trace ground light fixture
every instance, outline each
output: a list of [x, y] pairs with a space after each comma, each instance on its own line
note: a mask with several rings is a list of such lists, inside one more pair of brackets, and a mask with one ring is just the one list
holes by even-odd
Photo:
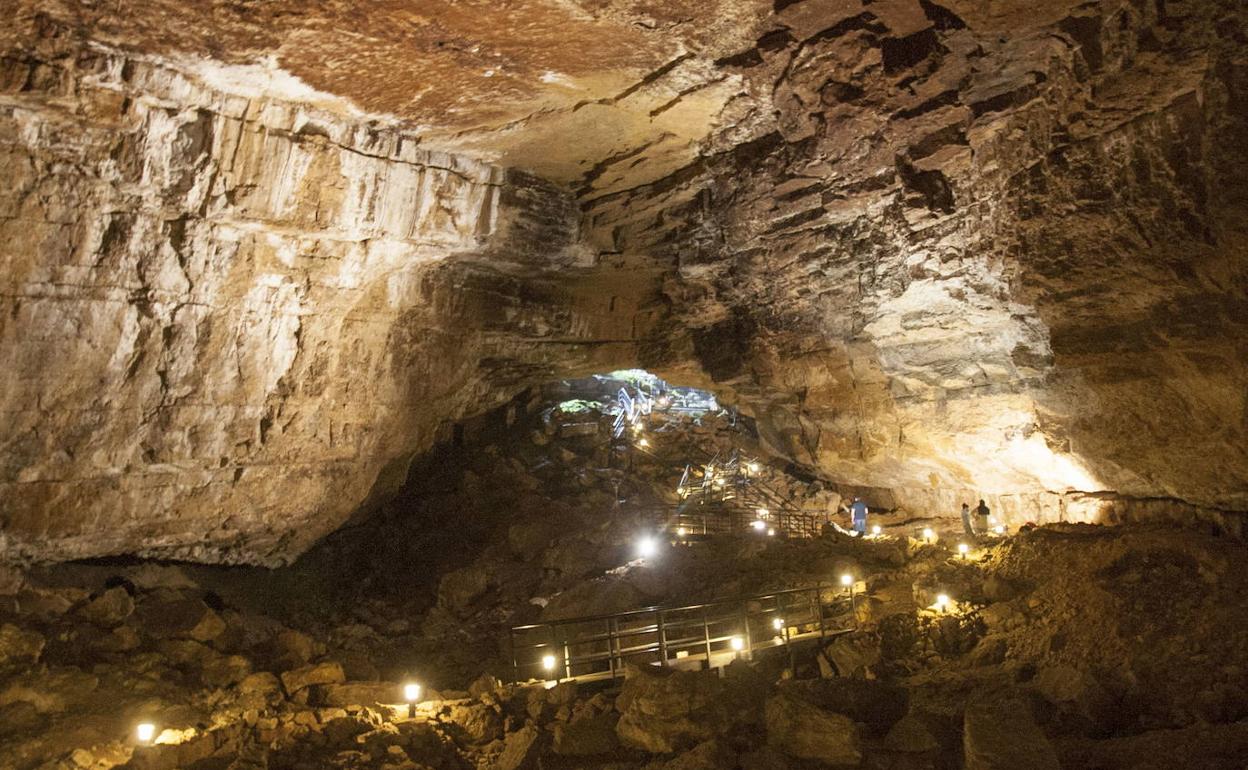
[[769, 528], [766, 534], [770, 537], [774, 537], [777, 531], [773, 528]]
[[409, 682], [403, 685], [403, 696], [408, 705], [408, 718], [415, 718], [416, 703], [421, 699], [422, 688], [419, 683]]
[[553, 673], [556, 665], [556, 658], [553, 654], [548, 654], [543, 656], [541, 661], [543, 670], [549, 673]]
[[639, 447], [645, 448], [649, 446], [649, 441], [644, 436], [637, 441]]
[[679, 537], [684, 538], [687, 534], [687, 529], [682, 526], [677, 528], [677, 533]]
[[923, 529], [923, 539], [929, 543], [933, 542], [935, 535], [933, 528], [928, 527]]
[[851, 587], [854, 582], [854, 577], [850, 574], [846, 573], [846, 574], [841, 575], [840, 580], [842, 585], [846, 587]]
[[1005, 534], [1005, 527], [1001, 525], [997, 525], [993, 530], [995, 534], [1001, 535]]
[[935, 605], [940, 612], [944, 612], [950, 603], [950, 599], [948, 595], [943, 593], [937, 595]]
[[882, 531], [882, 527], [879, 525], [874, 525], [872, 528], [872, 534], [876, 536], [881, 535]]
[[962, 558], [966, 560], [969, 550], [969, 545], [965, 543], [958, 543], [958, 551]]
[[654, 557], [657, 553], [658, 549], [657, 541], [652, 536], [642, 536], [637, 543], [637, 553], [639, 557], [645, 559]]
[[751, 525], [754, 530], [761, 532], [766, 528], [766, 523], [760, 519], [755, 519]]
[[150, 744], [156, 736], [156, 728], [155, 724], [148, 722], [142, 722], [137, 725], [135, 729], [135, 736], [138, 742], [142, 744]]
[[772, 622], [773, 628], [777, 631], [781, 631], [784, 627], [784, 620], [781, 618], [775, 618]]
[[751, 462], [747, 464], [748, 473], [754, 474], [759, 471], [759, 466], [757, 462]]
[[739, 652], [743, 650], [745, 646], [743, 638], [740, 636], [733, 636], [730, 640], [730, 646], [733, 651]]

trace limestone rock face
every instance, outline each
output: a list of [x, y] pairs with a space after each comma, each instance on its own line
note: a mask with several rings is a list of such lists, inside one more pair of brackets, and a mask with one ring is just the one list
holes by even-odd
[[[370, 497], [402, 482], [410, 456], [430, 445], [448, 418], [489, 407], [520, 384], [630, 356], [634, 316], [650, 274], [580, 276], [570, 271], [577, 223], [565, 196], [543, 182], [459, 157], [419, 150], [414, 136], [296, 103], [222, 92], [169, 68], [120, 54], [50, 41], [43, 48], [0, 60], [0, 165], [8, 182], [0, 194], [0, 300], [5, 321], [0, 325], [0, 552], [7, 559], [55, 559], [123, 552], [212, 561], [280, 562], [336, 527]], [[540, 277], [541, 269], [564, 267], [558, 283]], [[530, 266], [520, 274], [491, 255]]]
[[713, 381], [753, 407], [762, 427], [781, 451], [856, 489], [868, 487], [871, 504], [950, 513], [982, 496], [1011, 525], [1030, 520], [1119, 521], [1157, 516], [1200, 517], [1234, 531], [1246, 506], [1244, 302], [1246, 291], [1242, 199], [1244, 61], [1242, 4], [1215, 2], [1168, 5], [991, 2], [790, 3], [776, 15], [774, 32], [738, 59], [757, 96], [775, 110], [775, 124], [674, 177], [590, 203], [591, 236], [605, 249], [668, 255], [683, 280], [670, 291], [689, 335], [669, 347], [673, 360], [694, 357]]
[[222, 6], [173, 2], [112, 6], [76, 0], [17, 0], [0, 44], [0, 530], [0, 562], [46, 561], [124, 553], [201, 561], [282, 564], [395, 489], [412, 461], [466, 415], [481, 414], [530, 384], [635, 364], [716, 392], [752, 415], [775, 452], [881, 507], [951, 514], [984, 496], [1003, 522], [1197, 520], [1237, 533], [1248, 505], [1248, 271], [1244, 134], [1248, 134], [1247, 9], [1235, 0], [1137, 4], [1121, 0], [656, 1], [406, 2], [366, 7], [293, 1]]

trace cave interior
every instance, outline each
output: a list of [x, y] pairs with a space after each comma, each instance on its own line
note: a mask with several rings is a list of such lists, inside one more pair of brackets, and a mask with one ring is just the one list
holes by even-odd
[[767, 770], [857, 767], [884, 770], [1242, 768], [1248, 748], [1248, 174], [1248, 6], [1237, 0], [393, 0], [381, 2], [4, 0], [0, 47], [0, 609], [0, 770]]

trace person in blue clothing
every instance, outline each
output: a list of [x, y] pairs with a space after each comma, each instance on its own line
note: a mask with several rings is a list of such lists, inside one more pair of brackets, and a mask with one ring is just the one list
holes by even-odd
[[852, 522], [852, 528], [861, 535], [865, 535], [867, 531], [867, 523], [868, 505], [856, 496], [850, 509]]

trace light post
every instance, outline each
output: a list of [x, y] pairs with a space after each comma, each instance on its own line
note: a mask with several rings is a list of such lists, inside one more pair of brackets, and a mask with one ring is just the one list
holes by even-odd
[[403, 690], [404, 699], [408, 705], [408, 718], [415, 718], [416, 703], [420, 700], [422, 688], [419, 683], [409, 682], [404, 685]]

